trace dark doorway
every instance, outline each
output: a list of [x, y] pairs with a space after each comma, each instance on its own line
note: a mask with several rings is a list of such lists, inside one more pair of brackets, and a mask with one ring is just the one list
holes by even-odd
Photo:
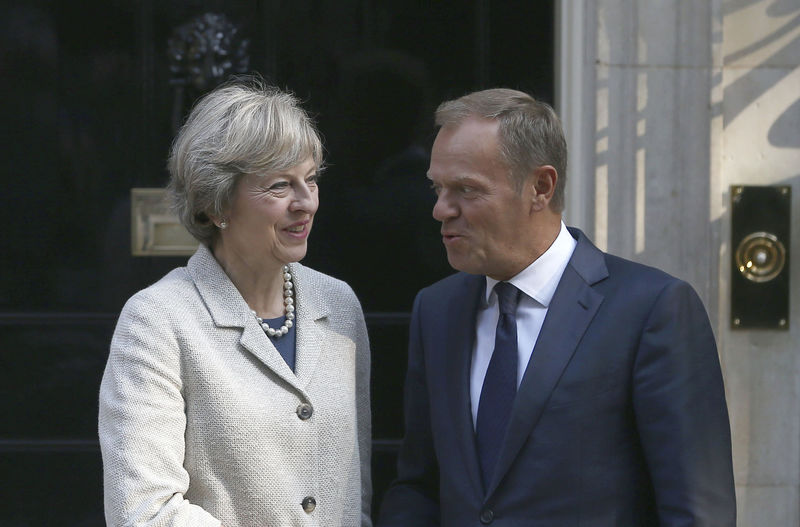
[[[2, 158], [2, 207], [6, 239], [0, 270], [0, 382], [4, 387], [0, 410], [0, 479], [5, 483], [0, 508], [0, 525], [103, 525], [100, 455], [96, 437], [97, 391], [117, 313], [126, 299], [187, 258], [130, 256], [130, 188], [163, 186], [166, 181], [165, 158], [175, 128], [195, 99], [233, 71], [256, 71], [271, 83], [296, 93], [316, 118], [326, 142], [328, 169], [321, 183], [321, 203], [305, 264], [348, 281], [359, 296], [366, 312], [373, 352], [374, 480], [376, 504], [391, 479], [402, 428], [402, 395], [408, 315], [416, 290], [450, 273], [431, 212], [434, 199], [425, 176], [433, 133], [432, 112], [439, 102], [482, 87], [501, 86], [523, 89], [548, 102], [553, 101], [554, 2], [490, 1], [308, 0], [123, 2], [119, 1], [54, 1], [0, 2]], [[231, 62], [210, 53], [206, 69], [190, 72], [186, 63], [176, 63], [174, 49], [198, 20], [220, 25]]]

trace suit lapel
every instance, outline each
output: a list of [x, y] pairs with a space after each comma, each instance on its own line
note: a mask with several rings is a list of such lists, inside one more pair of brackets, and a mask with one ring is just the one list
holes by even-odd
[[569, 264], [566, 268], [550, 305], [531, 357], [517, 393], [504, 445], [501, 450], [493, 478], [488, 488], [487, 497], [495, 490], [537, 423], [552, 392], [573, 355], [583, 335], [590, 324], [603, 300], [603, 296], [592, 289], [591, 285], [608, 276], [602, 253], [596, 248], [578, 231], [573, 231], [578, 237], [578, 243]]
[[444, 367], [449, 407], [455, 422], [455, 436], [462, 453], [462, 459], [476, 495], [482, 497], [483, 491], [473, 427], [470, 396], [470, 366], [475, 333], [476, 314], [485, 285], [485, 278], [481, 276], [467, 275], [462, 291], [452, 296], [447, 307], [452, 316], [447, 317], [449, 323], [443, 335], [445, 337], [446, 361]]
[[[187, 268], [214, 322], [217, 327], [241, 328], [239, 342], [243, 348], [253, 355], [276, 375], [298, 391], [303, 392], [297, 377], [265, 334], [253, 316], [249, 308], [239, 292], [227, 276], [208, 248], [201, 244], [197, 251], [189, 260]], [[298, 350], [301, 344], [301, 332], [298, 327]]]

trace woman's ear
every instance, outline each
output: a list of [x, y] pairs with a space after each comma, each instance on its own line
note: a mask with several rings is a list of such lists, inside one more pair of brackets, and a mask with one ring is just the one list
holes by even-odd
[[558, 178], [557, 170], [552, 165], [543, 165], [535, 169], [528, 184], [532, 186], [532, 190], [533, 210], [538, 211], [546, 209], [553, 196]]
[[227, 219], [223, 216], [218, 216], [209, 214], [208, 217], [210, 220], [218, 229], [223, 230], [228, 227], [228, 223]]

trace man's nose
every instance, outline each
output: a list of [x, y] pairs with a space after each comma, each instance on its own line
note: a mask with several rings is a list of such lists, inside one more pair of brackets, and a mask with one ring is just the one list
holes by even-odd
[[443, 222], [448, 219], [450, 219], [458, 215], [458, 210], [453, 203], [446, 191], [441, 191], [437, 197], [437, 199], [432, 211], [432, 216], [438, 221]]

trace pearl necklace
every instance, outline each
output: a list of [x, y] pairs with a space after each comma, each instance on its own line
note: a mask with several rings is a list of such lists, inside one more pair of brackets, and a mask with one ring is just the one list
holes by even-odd
[[252, 309], [251, 312], [259, 323], [266, 334], [270, 337], [278, 338], [287, 334], [289, 330], [293, 325], [293, 321], [295, 317], [294, 313], [293, 288], [292, 276], [288, 266], [284, 266], [282, 270], [284, 282], [283, 289], [285, 312], [285, 322], [280, 328], [276, 329], [272, 328]]

